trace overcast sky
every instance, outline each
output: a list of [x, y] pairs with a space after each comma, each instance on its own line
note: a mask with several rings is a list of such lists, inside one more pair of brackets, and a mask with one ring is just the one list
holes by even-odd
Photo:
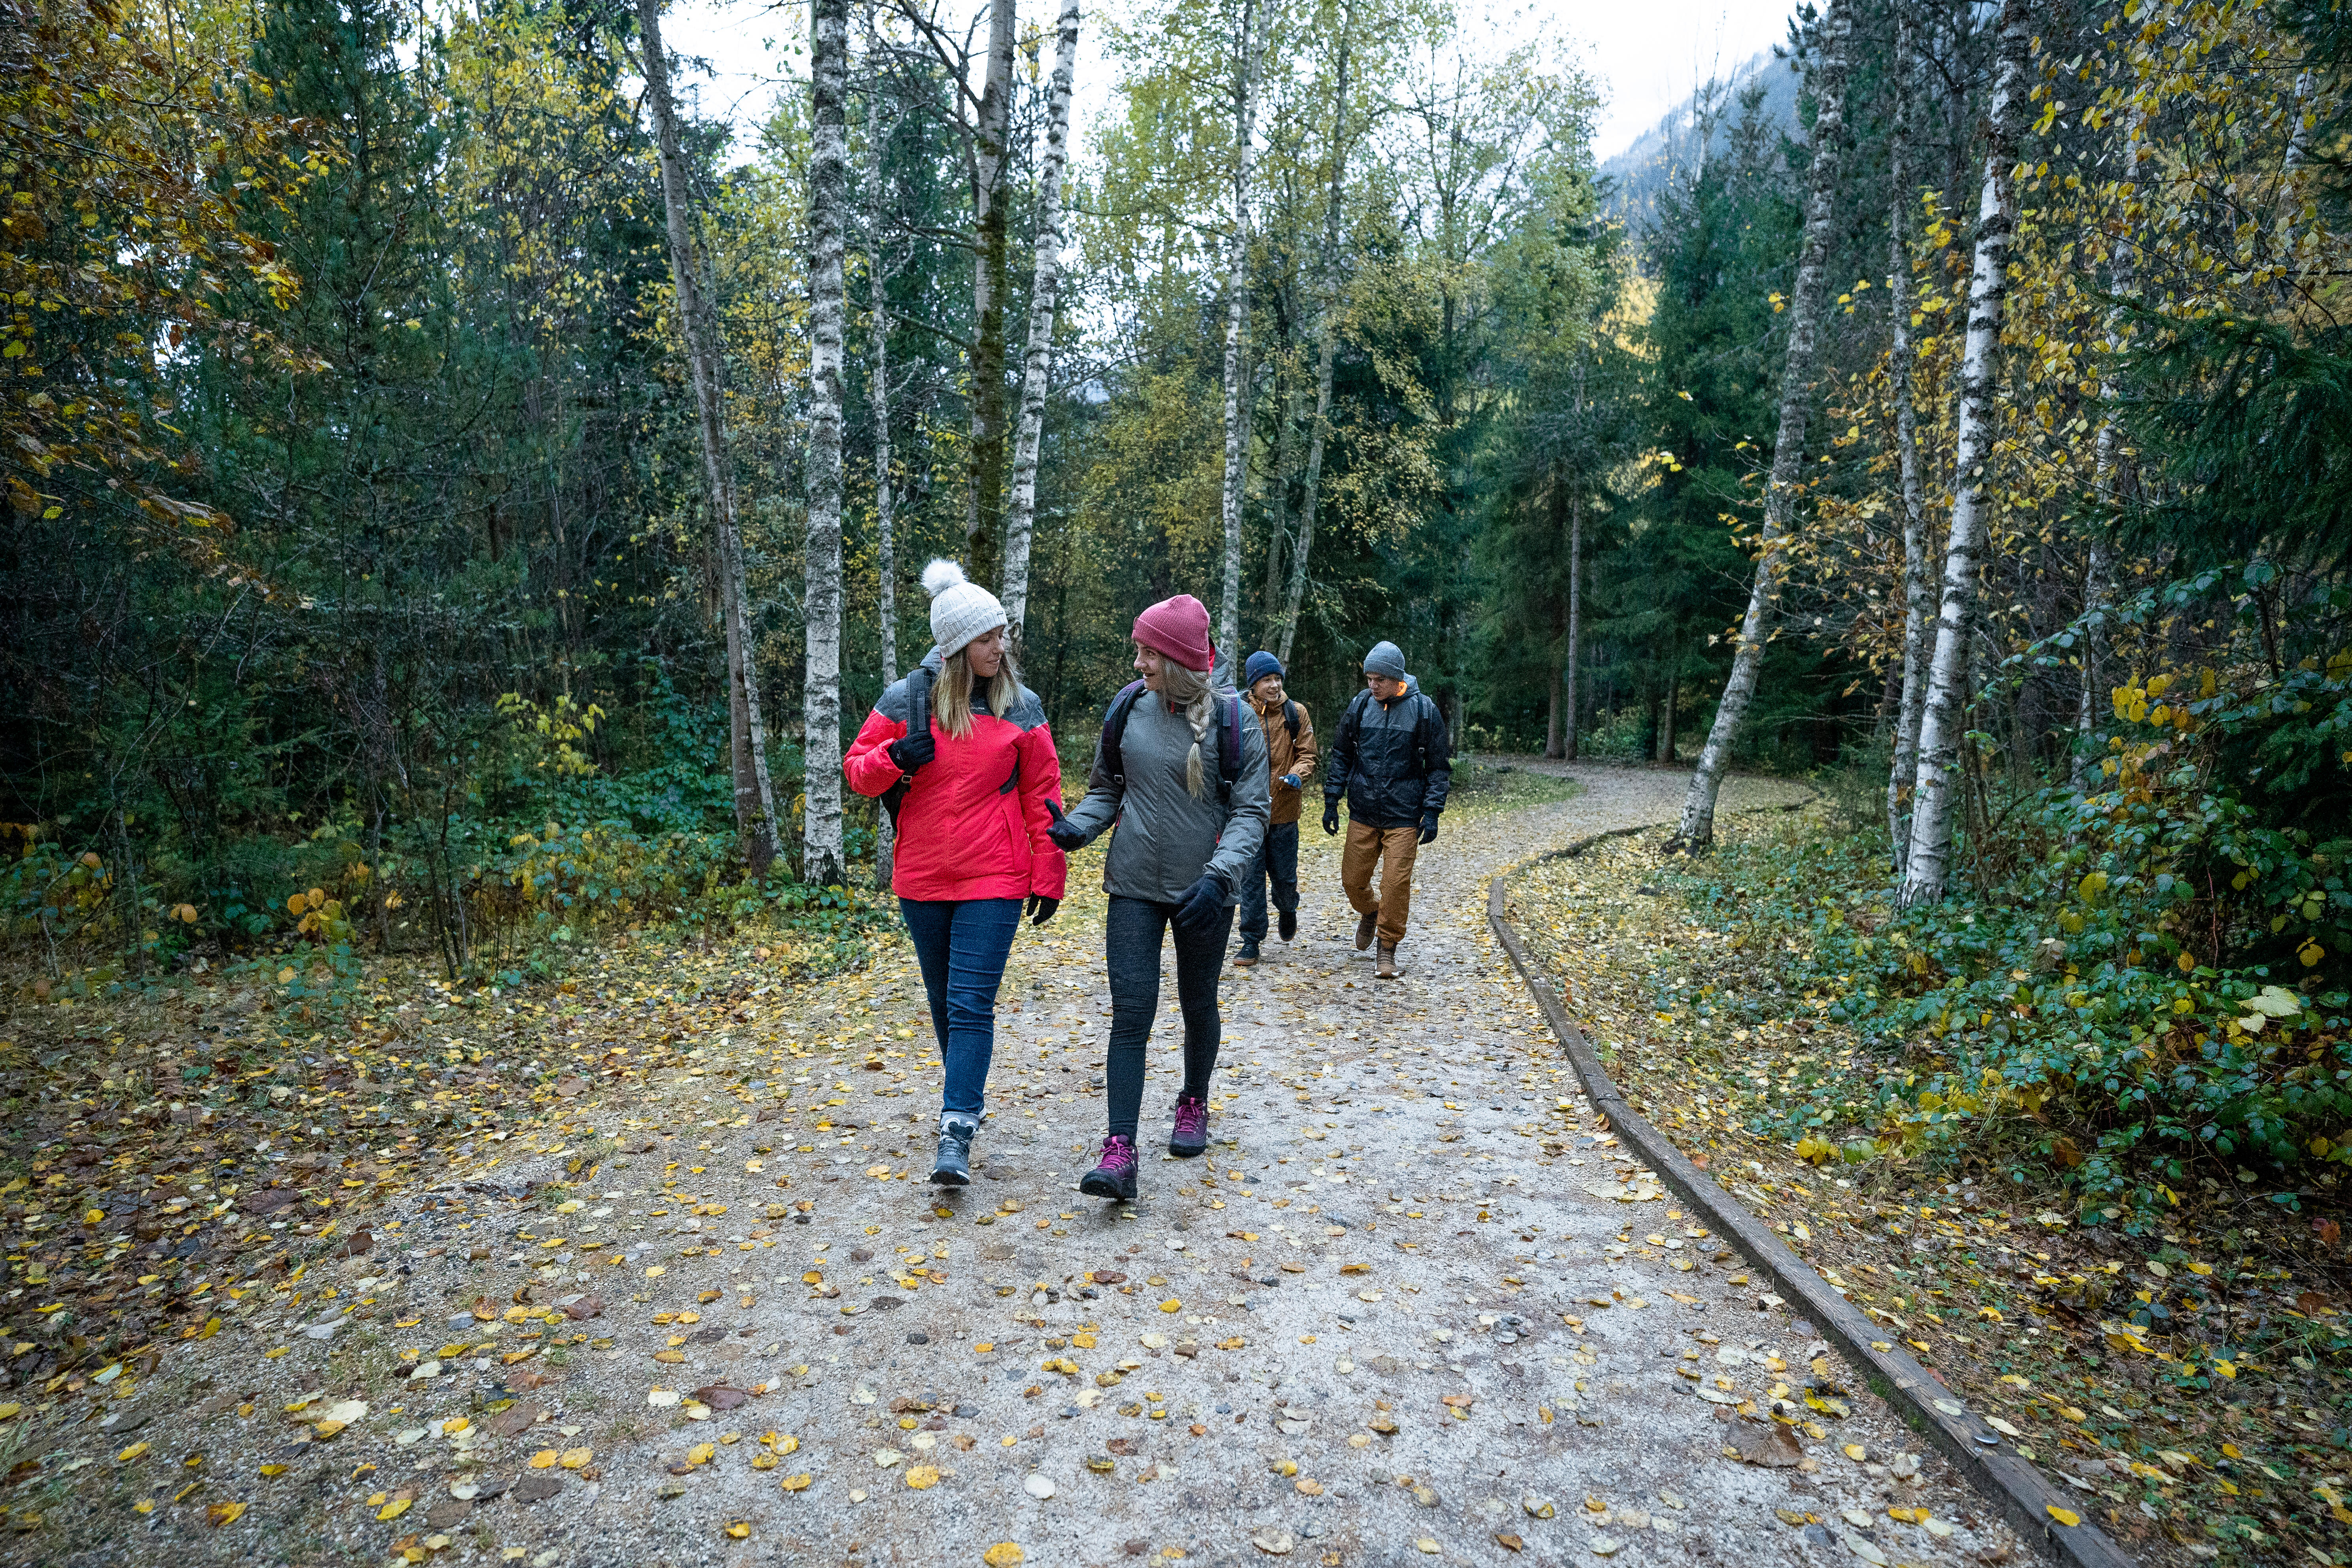
[[[1528, 0], [1514, 12], [1507, 0], [1496, 0], [1496, 26], [1517, 38], [1536, 37], [1580, 52], [1607, 94], [1594, 148], [1603, 161], [1627, 144], [1712, 72], [1727, 69], [1784, 37], [1790, 0]], [[782, 76], [805, 79], [806, 5], [764, 0], [677, 0], [664, 27], [672, 52], [708, 58], [714, 69], [707, 75], [689, 73], [677, 83], [681, 93], [694, 92], [704, 114], [727, 113], [746, 132], [763, 120]], [[1087, 33], [1082, 32], [1078, 118], [1083, 127], [1108, 97]], [[1049, 18], [1053, 6], [1032, 0], [1040, 18]], [[1478, 0], [1465, 0], [1464, 14], [1475, 13]]]

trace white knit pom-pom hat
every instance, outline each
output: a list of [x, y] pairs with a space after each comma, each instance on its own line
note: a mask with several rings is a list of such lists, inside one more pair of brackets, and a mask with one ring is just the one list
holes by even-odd
[[959, 563], [946, 559], [934, 559], [925, 567], [919, 581], [930, 598], [930, 624], [935, 641], [944, 658], [954, 654], [976, 638], [1010, 623], [1002, 603], [983, 587], [969, 582]]

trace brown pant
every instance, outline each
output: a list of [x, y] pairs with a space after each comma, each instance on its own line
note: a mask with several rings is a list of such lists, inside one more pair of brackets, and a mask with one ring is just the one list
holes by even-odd
[[[1402, 940], [1410, 912], [1412, 876], [1418, 847], [1419, 829], [1413, 826], [1381, 829], [1352, 820], [1347, 827], [1341, 867], [1342, 885], [1351, 906], [1359, 914], [1379, 912], [1377, 931], [1380, 941], [1393, 944]], [[1381, 872], [1378, 897], [1372, 897], [1371, 879], [1376, 863]]]

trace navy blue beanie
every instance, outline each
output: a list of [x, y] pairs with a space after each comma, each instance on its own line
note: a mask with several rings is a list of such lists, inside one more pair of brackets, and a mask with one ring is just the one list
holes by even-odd
[[1260, 650], [1252, 654], [1245, 662], [1244, 688], [1254, 687], [1257, 681], [1267, 676], [1286, 676], [1286, 672], [1281, 661], [1269, 651]]

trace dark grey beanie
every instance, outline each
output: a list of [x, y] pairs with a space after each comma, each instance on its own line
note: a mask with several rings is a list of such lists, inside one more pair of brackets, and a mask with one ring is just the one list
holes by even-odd
[[1393, 679], [1403, 679], [1407, 674], [1406, 661], [1401, 650], [1391, 642], [1383, 640], [1376, 643], [1363, 659], [1362, 668], [1366, 675], [1376, 675]]

